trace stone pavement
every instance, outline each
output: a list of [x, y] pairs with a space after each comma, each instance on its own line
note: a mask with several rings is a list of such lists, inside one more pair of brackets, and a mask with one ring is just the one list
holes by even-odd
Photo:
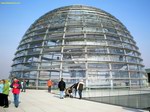
[[13, 103], [13, 99], [12, 94], [10, 91], [9, 101], [10, 99], [10, 104], [9, 108], [6, 108], [0, 107], [0, 112], [149, 112], [147, 111], [133, 109], [117, 106], [100, 103], [83, 100], [84, 99], [80, 100], [75, 98], [68, 98], [60, 99], [59, 96], [58, 91], [53, 94], [49, 93], [45, 90], [27, 90], [27, 92], [22, 92], [20, 95], [20, 103], [18, 108], [15, 107]]

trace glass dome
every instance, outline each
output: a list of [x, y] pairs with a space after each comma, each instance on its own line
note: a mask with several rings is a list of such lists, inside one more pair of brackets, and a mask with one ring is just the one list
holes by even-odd
[[15, 54], [13, 61], [12, 69], [10, 77], [17, 77], [21, 79], [25, 79], [29, 80], [29, 86], [38, 88], [45, 87], [48, 79], [50, 79], [57, 83], [62, 76], [68, 85], [71, 85], [83, 78], [87, 88], [99, 88], [103, 87], [107, 88], [128, 87], [142, 87], [146, 85], [147, 79], [143, 67], [141, 56], [139, 49], [136, 45], [136, 43], [130, 33], [127, 29], [120, 21], [110, 14], [100, 9], [88, 6], [77, 5], [73, 5], [59, 8], [51, 11], [45, 14], [35, 21], [26, 32], [21, 41], [19, 45]]

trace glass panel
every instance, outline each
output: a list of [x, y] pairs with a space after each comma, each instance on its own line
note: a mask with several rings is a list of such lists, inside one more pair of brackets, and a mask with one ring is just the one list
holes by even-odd
[[22, 44], [31, 42], [32, 39], [30, 38], [26, 39], [22, 42], [24, 43], [20, 43]]
[[62, 44], [62, 41], [60, 40], [47, 40], [49, 41], [45, 41], [44, 45], [47, 46], [53, 46], [54, 47]]
[[95, 71], [88, 71], [88, 86], [91, 88], [96, 88], [106, 86], [110, 86], [110, 81], [108, 79], [110, 76], [109, 72]]
[[122, 43], [121, 42], [113, 41], [108, 41], [108, 45], [110, 46], [121, 47], [122, 47]]
[[26, 64], [23, 66], [25, 68], [22, 68], [28, 70], [37, 69], [39, 64], [37, 63], [30, 63]]
[[128, 62], [135, 63], [137, 63], [137, 58], [133, 57], [127, 57], [129, 56], [126, 57]]
[[111, 61], [120, 62], [125, 62], [126, 60], [125, 61], [125, 56], [119, 55], [114, 56], [116, 55], [112, 56], [110, 56]]
[[20, 58], [15, 59], [13, 64], [23, 63], [24, 61], [24, 57], [20, 57]]
[[36, 86], [36, 80], [34, 80], [30, 79], [29, 82], [29, 87], [31, 87], [31, 88]]
[[72, 21], [77, 20], [79, 21], [82, 20], [83, 17], [79, 15], [69, 15], [68, 17], [68, 21]]
[[139, 80], [135, 79], [132, 79], [131, 82], [131, 86], [140, 86], [141, 84], [140, 78]]
[[15, 73], [14, 77], [21, 78], [22, 74], [21, 72], [15, 72]]
[[89, 54], [88, 57], [89, 62], [90, 60], [93, 61], [91, 60], [95, 61], [93, 60], [100, 61], [109, 61], [109, 57], [106, 55], [99, 55], [101, 56], [96, 55], [98, 56], [94, 55]]
[[118, 35], [125, 36], [126, 38], [126, 34], [123, 30], [121, 31], [122, 30], [117, 30]]
[[89, 45], [100, 45], [105, 46], [106, 45], [106, 41], [105, 40], [101, 40], [97, 38], [91, 40], [87, 40], [86, 44]]
[[130, 77], [133, 78], [140, 78], [140, 76], [139, 72], [130, 72]]
[[82, 25], [83, 27], [83, 21], [80, 21], [76, 20], [78, 21], [74, 20], [68, 20], [67, 23], [68, 26], [74, 26], [72, 25], [77, 26], [81, 26]]
[[101, 40], [105, 39], [104, 36], [105, 35], [96, 34], [86, 34], [86, 38], [89, 39], [93, 40], [94, 39], [100, 39], [98, 40], [103, 39]]
[[28, 78], [26, 79], [31, 78], [36, 78], [37, 76], [37, 71], [33, 71], [29, 72], [25, 72], [23, 75], [23, 78]]
[[107, 53], [107, 48], [103, 47], [98, 47], [100, 48], [87, 48], [87, 52], [92, 53]]
[[28, 48], [28, 44], [24, 44], [26, 45], [19, 46], [18, 50], [22, 50]]
[[45, 80], [39, 80], [38, 82], [38, 86], [47, 86], [47, 81]]
[[54, 52], [57, 53], [55, 52], [60, 53], [61, 51], [61, 46], [54, 47], [52, 46], [48, 46], [50, 47], [46, 47], [43, 49], [43, 53], [47, 53], [52, 52], [52, 53]]
[[50, 72], [48, 71], [40, 71], [39, 79], [40, 78], [45, 78], [49, 79], [51, 76]]
[[60, 72], [58, 71], [50, 70], [49, 73], [50, 71], [49, 75], [51, 76], [51, 79], [59, 79], [60, 77]]
[[65, 43], [67, 45], [85, 45], [85, 44], [84, 40], [77, 41], [77, 40], [72, 41], [66, 40]]
[[52, 53], [50, 54], [44, 54], [42, 57], [42, 61], [44, 61], [48, 62], [52, 60], [60, 60], [61, 58], [61, 54], [57, 53]]
[[127, 71], [115, 71], [113, 72], [112, 73], [112, 77], [115, 78], [129, 78], [129, 75]]
[[87, 32], [103, 32], [103, 29], [99, 27], [84, 27], [84, 31]]
[[35, 42], [37, 43], [32, 43], [30, 44], [30, 48], [39, 47], [43, 46], [42, 45], [42, 42]]
[[126, 50], [126, 54], [131, 56], [135, 56], [135, 52], [130, 50]]
[[121, 25], [115, 22], [114, 25], [115, 23], [115, 28], [119, 30], [124, 30], [124, 27]]
[[37, 35], [41, 34], [46, 33], [47, 28], [46, 30], [46, 28], [41, 28], [43, 29], [40, 29], [33, 32]]
[[47, 28], [48, 26], [48, 24], [38, 24], [40, 25], [36, 25], [34, 29], [35, 30], [44, 29], [42, 28]]
[[112, 54], [124, 54], [124, 50], [122, 49], [113, 48], [109, 48], [109, 52]]
[[126, 43], [123, 43], [124, 48], [133, 49], [131, 45]]
[[69, 38], [78, 39], [84, 38], [84, 35], [82, 34], [66, 34], [65, 37], [65, 39], [71, 39]]
[[129, 80], [127, 79], [117, 79], [113, 80], [113, 86], [116, 87], [122, 87], [122, 88], [126, 86], [129, 86]]
[[49, 29], [49, 33], [53, 33], [51, 32], [55, 33], [64, 32], [64, 28], [60, 27], [61, 28], [56, 27], [58, 28], [51, 28]]
[[35, 54], [39, 54], [41, 50], [41, 48], [32, 48], [34, 49], [29, 49], [28, 51], [28, 55]]
[[64, 51], [62, 52], [67, 53], [65, 55], [71, 56], [72, 54], [70, 53], [81, 53], [86, 51], [82, 48], [84, 47], [77, 48], [73, 47], [64, 47]]
[[122, 41], [125, 42], [129, 43], [129, 39], [127, 38], [123, 38], [122, 36]]
[[75, 78], [84, 78], [85, 76], [85, 70], [71, 70], [69, 71], [70, 73], [70, 77]]
[[118, 32], [113, 28], [104, 28], [104, 31], [107, 33], [111, 33], [116, 34]]
[[51, 70], [49, 69], [54, 70], [59, 70], [60, 68], [60, 62], [54, 62], [50, 61], [47, 63], [41, 63], [41, 69], [42, 69]]
[[103, 25], [103, 27], [112, 27], [113, 28], [114, 27], [111, 21], [106, 22], [108, 23], [104, 22], [102, 23]]
[[119, 37], [107, 35], [107, 37], [106, 35], [107, 39], [112, 40], [120, 41], [120, 38]]
[[88, 66], [88, 68], [101, 69], [109, 69], [109, 64], [105, 63], [89, 63]]
[[111, 64], [112, 69], [123, 70], [127, 70], [127, 64]]
[[138, 66], [136, 65], [129, 65], [129, 70], [138, 70]]
[[66, 32], [82, 32], [83, 30], [83, 28], [81, 27], [77, 27], [73, 26], [75, 27], [67, 27]]
[[26, 57], [26, 61], [24, 62], [38, 62], [39, 60], [39, 56], [33, 56], [31, 57]]

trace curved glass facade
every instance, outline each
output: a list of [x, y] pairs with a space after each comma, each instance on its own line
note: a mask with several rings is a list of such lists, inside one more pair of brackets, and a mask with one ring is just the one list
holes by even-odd
[[138, 51], [139, 49], [136, 45], [136, 43], [130, 33], [127, 29], [120, 21], [110, 14], [100, 9], [88, 6], [77, 5], [68, 6], [59, 8], [51, 11], [42, 16], [34, 22], [26, 32], [21, 41], [19, 45], [15, 54], [13, 61], [12, 69], [10, 77], [15, 77], [21, 78], [28, 79], [31, 87], [42, 87], [46, 86], [46, 82], [49, 78], [56, 82], [62, 77], [63, 77], [67, 84], [71, 85], [81, 79], [85, 79], [86, 87], [93, 88], [106, 87], [110, 88], [121, 87], [140, 87], [144, 86], [147, 82], [145, 71], [144, 71], [140, 52]]

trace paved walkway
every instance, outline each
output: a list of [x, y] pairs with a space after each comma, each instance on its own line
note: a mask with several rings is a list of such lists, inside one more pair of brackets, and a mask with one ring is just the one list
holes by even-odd
[[20, 94], [20, 103], [18, 108], [16, 108], [14, 107], [12, 93], [10, 93], [9, 99], [11, 103], [10, 104], [9, 108], [6, 108], [0, 107], [0, 112], [147, 112], [149, 111], [136, 110], [128, 108], [117, 106], [100, 103], [93, 102], [89, 101], [76, 99], [74, 98], [69, 98], [61, 99], [60, 100], [59, 95], [57, 91], [56, 94], [51, 94], [46, 92], [48, 91], [45, 90], [27, 90], [27, 92], [23, 93]]

